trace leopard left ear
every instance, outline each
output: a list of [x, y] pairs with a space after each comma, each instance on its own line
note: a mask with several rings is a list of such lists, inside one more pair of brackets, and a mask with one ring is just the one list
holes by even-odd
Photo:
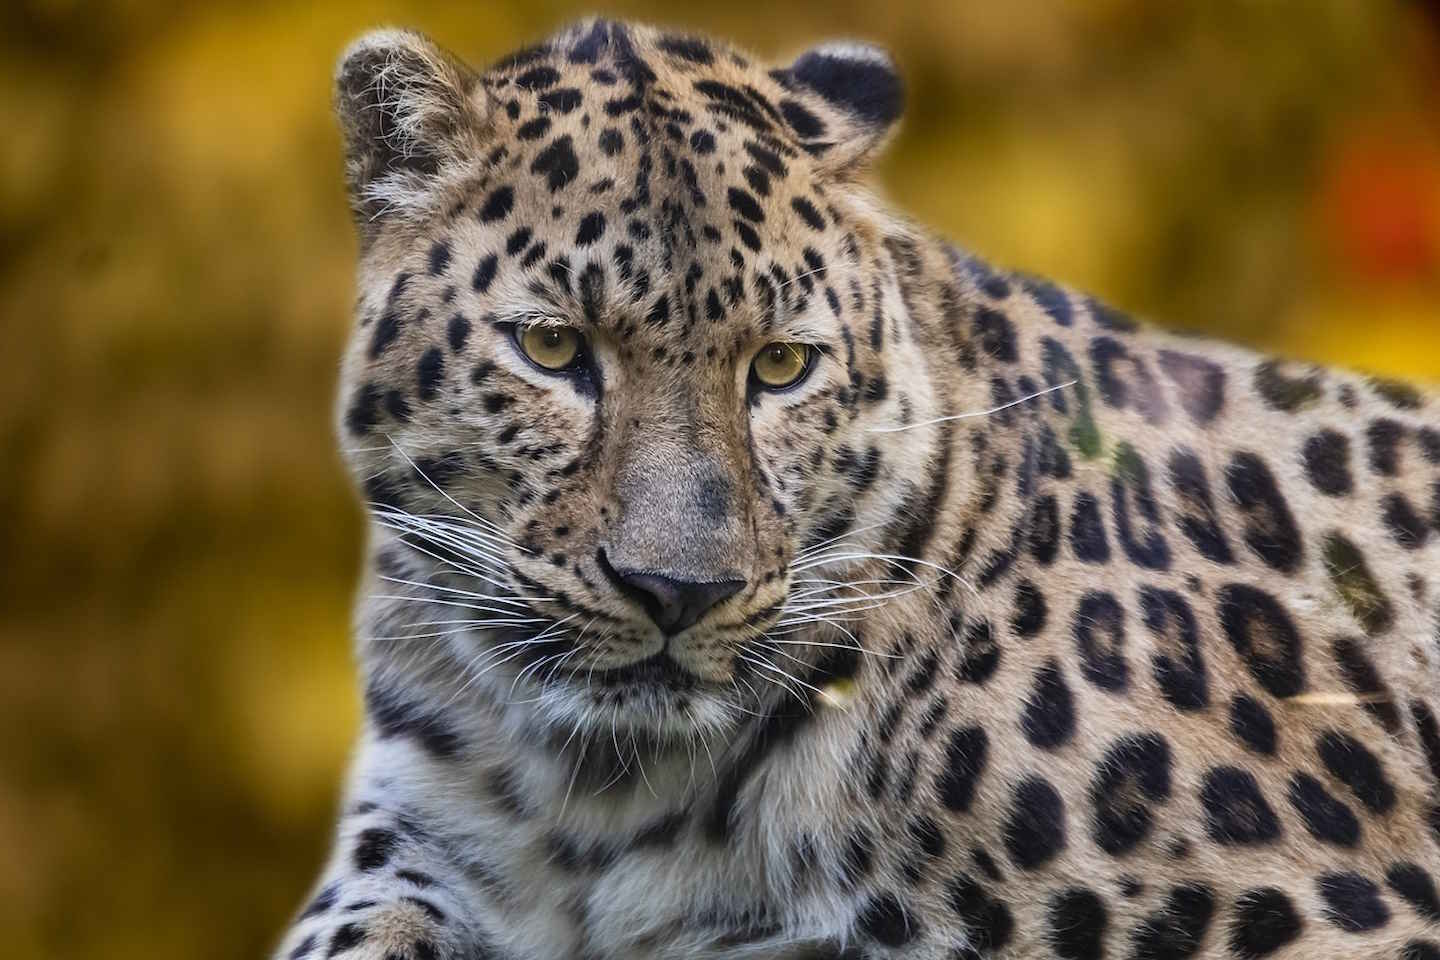
[[806, 51], [788, 66], [771, 74], [788, 92], [779, 105], [782, 114], [807, 151], [817, 158], [818, 166], [844, 176], [859, 171], [880, 151], [894, 129], [903, 109], [903, 85], [893, 59], [883, 48], [856, 42], [829, 43]]
[[353, 42], [341, 57], [335, 76], [335, 109], [345, 141], [347, 184], [362, 237], [373, 231], [383, 219], [420, 205], [440, 172], [449, 164], [463, 163], [479, 154], [488, 103], [475, 72], [420, 34], [403, 30], [376, 30]]

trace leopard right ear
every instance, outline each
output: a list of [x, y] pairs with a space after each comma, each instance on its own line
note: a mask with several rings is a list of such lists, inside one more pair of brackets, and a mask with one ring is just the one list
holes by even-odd
[[381, 29], [365, 35], [350, 45], [339, 61], [335, 78], [334, 106], [344, 138], [347, 184], [353, 209], [364, 236], [381, 220], [424, 205], [439, 174], [448, 166], [476, 156], [485, 119], [486, 99], [475, 72], [416, 32]]

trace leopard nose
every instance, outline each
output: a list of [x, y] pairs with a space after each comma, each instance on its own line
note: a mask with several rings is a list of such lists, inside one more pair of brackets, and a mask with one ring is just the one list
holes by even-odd
[[639, 603], [665, 634], [674, 635], [695, 624], [708, 610], [739, 591], [746, 584], [743, 579], [733, 578], [705, 581], [681, 579], [653, 572], [617, 570], [605, 561], [602, 566], [621, 591]]

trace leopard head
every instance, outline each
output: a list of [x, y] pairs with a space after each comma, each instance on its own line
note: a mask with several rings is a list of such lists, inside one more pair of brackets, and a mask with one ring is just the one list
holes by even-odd
[[814, 572], [828, 545], [865, 553], [846, 531], [914, 529], [933, 460], [933, 431], [880, 431], [930, 419], [940, 406], [925, 370], [952, 347], [912, 328], [902, 274], [917, 273], [914, 248], [857, 184], [857, 177], [894, 128], [902, 96], [892, 61], [869, 46], [826, 45], [774, 69], [724, 47], [643, 28], [592, 20], [478, 73], [412, 32], [378, 32], [356, 42], [339, 63], [336, 99], [361, 250], [356, 324], [344, 367], [339, 421], [350, 468], [369, 505], [380, 597], [372, 606], [369, 656], [387, 670], [417, 659], [457, 683], [510, 692], [546, 724], [636, 727], [676, 734], [734, 724], [754, 699], [795, 689], [796, 676], [848, 633], [813, 642], [816, 627], [874, 591]]

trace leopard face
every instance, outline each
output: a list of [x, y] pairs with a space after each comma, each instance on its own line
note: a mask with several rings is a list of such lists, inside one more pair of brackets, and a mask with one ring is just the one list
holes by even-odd
[[[825, 619], [829, 589], [802, 562], [850, 528], [891, 526], [922, 498], [930, 447], [922, 431], [893, 430], [938, 414], [924, 356], [938, 347], [903, 324], [902, 290], [875, 263], [918, 254], [877, 230], [854, 175], [896, 120], [901, 92], [888, 59], [867, 47], [823, 47], [773, 71], [722, 49], [655, 32], [594, 22], [476, 76], [414, 34], [372, 35], [343, 60], [338, 86], [363, 249], [357, 324], [346, 362], [340, 416], [351, 468], [373, 512], [384, 590], [392, 599], [372, 635], [428, 635], [436, 667], [527, 691], [536, 718], [557, 728], [626, 726], [678, 735], [733, 725], [766, 689], [789, 683], [820, 647], [785, 644], [784, 629]], [[455, 614], [418, 619], [409, 608], [430, 599]]]

